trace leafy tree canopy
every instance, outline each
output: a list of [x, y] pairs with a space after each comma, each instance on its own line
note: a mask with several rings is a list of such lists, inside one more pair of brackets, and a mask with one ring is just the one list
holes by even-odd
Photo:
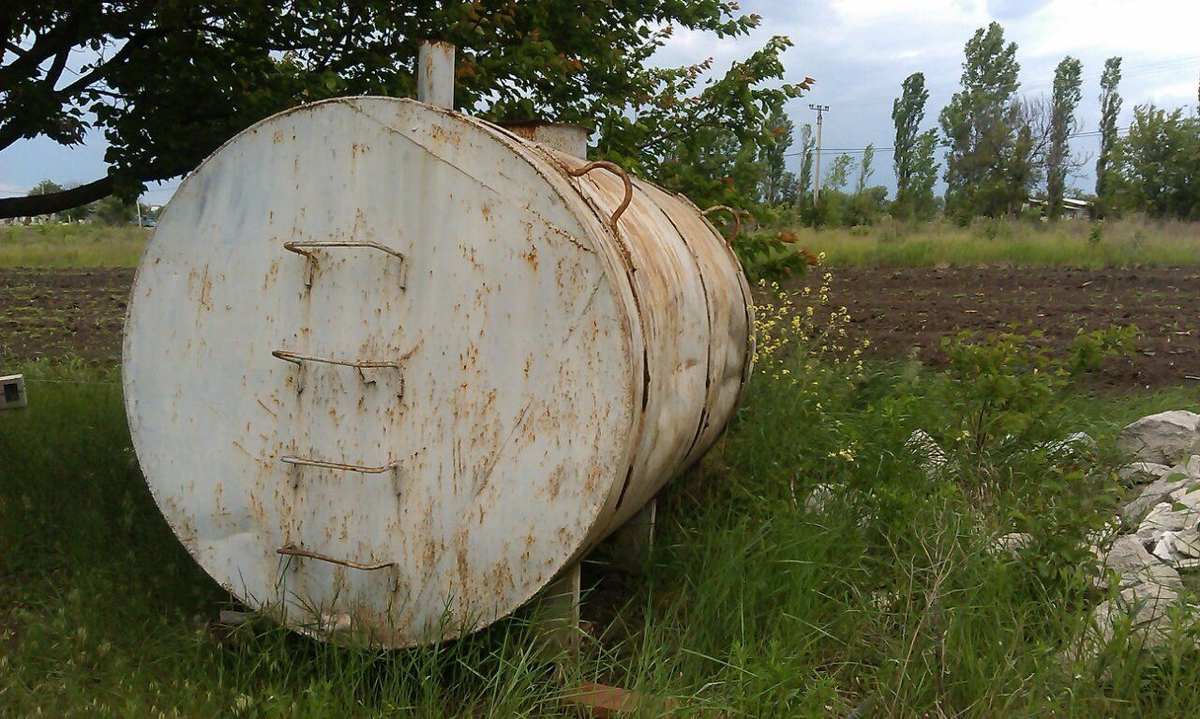
[[[413, 95], [417, 43], [420, 38], [442, 39], [458, 46], [456, 104], [491, 119], [517, 120], [538, 117], [592, 124], [599, 132], [599, 153], [704, 202], [752, 205], [760, 147], [772, 137], [767, 120], [788, 99], [799, 96], [808, 84], [766, 86], [783, 75], [780, 54], [791, 42], [775, 37], [765, 47], [702, 86], [708, 62], [680, 68], [652, 68], [647, 61], [676, 27], [712, 32], [719, 37], [742, 36], [758, 25], [759, 17], [739, 13], [736, 3], [719, 0], [648, 0], [642, 1], [580, 0], [569, 7], [551, 0], [451, 2], [367, 0], [353, 3], [222, 0], [194, 3], [171, 0], [10, 0], [0, 12], [0, 32], [6, 47], [0, 67], [0, 151], [23, 138], [46, 137], [67, 145], [79, 144], [88, 130], [101, 131], [109, 143], [107, 176], [77, 187], [36, 197], [0, 199], [0, 217], [47, 213], [99, 199], [114, 192], [129, 200], [149, 182], [182, 175], [235, 133], [269, 114], [306, 101], [351, 94]], [[70, 68], [73, 53], [87, 60]]]
[[946, 174], [948, 210], [967, 215], [983, 214], [993, 216], [1011, 212], [1023, 189], [1013, 185], [1014, 177], [1027, 174], [1020, 167], [1028, 140], [1019, 136], [1019, 106], [1016, 100], [1020, 65], [1016, 60], [1017, 44], [1005, 41], [1002, 27], [994, 21], [986, 28], [980, 28], [966, 44], [960, 90], [938, 117], [948, 146]]
[[919, 159], [915, 157], [915, 153], [920, 124], [924, 121], [926, 104], [929, 96], [923, 73], [917, 72], [907, 77], [902, 84], [902, 95], [893, 102], [892, 117], [895, 128], [895, 136], [893, 160], [897, 186], [897, 202], [903, 204], [909, 202], [908, 196]]
[[1117, 168], [1109, 167], [1111, 174], [1107, 180], [1124, 208], [1139, 210], [1156, 217], [1171, 217], [1183, 220], [1200, 220], [1200, 183], [1195, 181], [1200, 175], [1200, 118], [1184, 116], [1182, 109], [1170, 111], [1148, 105], [1135, 108], [1133, 121], [1126, 137], [1118, 139], [1114, 152]]
[[1100, 105], [1101, 109], [1100, 131], [1101, 135], [1100, 150], [1096, 163], [1096, 191], [1102, 210], [1111, 203], [1111, 189], [1108, 185], [1109, 169], [1118, 140], [1117, 123], [1122, 104], [1122, 99], [1118, 91], [1121, 75], [1122, 58], [1117, 55], [1106, 60], [1101, 79]]
[[1057, 66], [1054, 79], [1049, 122], [1049, 143], [1046, 160], [1047, 170], [1047, 199], [1049, 207], [1048, 215], [1052, 219], [1057, 219], [1062, 214], [1065, 183], [1069, 169], [1069, 137], [1078, 127], [1075, 112], [1081, 98], [1081, 87], [1082, 65], [1078, 59], [1068, 56]]

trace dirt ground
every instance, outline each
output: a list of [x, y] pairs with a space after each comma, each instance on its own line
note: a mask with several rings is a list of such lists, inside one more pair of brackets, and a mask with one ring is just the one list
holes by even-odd
[[[1186, 266], [1091, 270], [1057, 267], [833, 268], [832, 303], [849, 307], [854, 335], [871, 339], [871, 353], [878, 357], [917, 357], [934, 367], [941, 362], [940, 337], [965, 329], [998, 330], [1014, 325], [1020, 330], [1041, 329], [1051, 343], [1062, 346], [1081, 328], [1134, 324], [1142, 330], [1135, 355], [1110, 361], [1096, 379], [1103, 385], [1124, 388], [1192, 383], [1200, 376], [1200, 264]], [[99, 363], [119, 362], [122, 325], [133, 269], [97, 268], [75, 269], [0, 269], [0, 352], [22, 357], [75, 355]], [[790, 284], [819, 281], [819, 273]]]
[[[871, 340], [870, 353], [878, 357], [915, 357], [932, 366], [942, 365], [941, 338], [963, 330], [1000, 331], [1012, 328], [1023, 333], [1041, 329], [1050, 346], [1065, 347], [1080, 329], [1090, 330], [1115, 325], [1136, 325], [1141, 331], [1132, 356], [1111, 358], [1093, 379], [1097, 384], [1119, 388], [1159, 387], [1200, 381], [1200, 265], [1168, 267], [1089, 269], [1047, 266], [982, 266], [978, 267], [848, 268], [832, 270], [831, 303], [848, 307], [854, 335]], [[811, 284], [819, 281], [819, 271], [804, 279]]]
[[10, 353], [23, 357], [76, 355], [84, 359], [101, 363], [119, 363], [121, 351], [121, 336], [128, 296], [135, 270], [126, 268], [48, 268], [44, 269], [0, 268], [0, 354]]

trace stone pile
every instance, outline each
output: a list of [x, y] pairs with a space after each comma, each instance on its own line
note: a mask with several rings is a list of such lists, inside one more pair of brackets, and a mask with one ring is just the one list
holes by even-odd
[[1180, 591], [1184, 587], [1180, 573], [1200, 569], [1200, 415], [1185, 411], [1169, 411], [1142, 418], [1125, 427], [1118, 439], [1118, 449], [1132, 462], [1120, 472], [1121, 479], [1131, 488], [1133, 497], [1120, 511], [1121, 526], [1134, 531], [1119, 536], [1107, 549], [1095, 548], [1119, 586], [1119, 595], [1098, 605], [1093, 617], [1099, 640], [1108, 642], [1122, 623], [1129, 622], [1145, 648], [1152, 650], [1164, 642], [1172, 608], [1181, 606]]

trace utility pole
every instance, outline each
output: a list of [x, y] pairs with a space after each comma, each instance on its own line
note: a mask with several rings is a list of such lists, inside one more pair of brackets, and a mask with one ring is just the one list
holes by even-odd
[[821, 142], [823, 118], [823, 112], [831, 110], [828, 105], [810, 104], [809, 108], [817, 112], [815, 147], [814, 153], [815, 159], [813, 197], [814, 208], [816, 207], [819, 197], [819, 192], [821, 184], [820, 164], [821, 156]]

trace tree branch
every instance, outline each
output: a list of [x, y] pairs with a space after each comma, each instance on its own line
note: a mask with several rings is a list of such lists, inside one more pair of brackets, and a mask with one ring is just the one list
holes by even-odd
[[[60, 26], [53, 28], [43, 35], [37, 36], [31, 46], [19, 53], [14, 52], [17, 56], [6, 66], [0, 66], [0, 86], [12, 86], [24, 76], [36, 73], [37, 67], [46, 60], [74, 47], [78, 40], [77, 33], [80, 20], [75, 13], [71, 13]], [[6, 37], [6, 45], [13, 43]]]
[[110, 175], [86, 184], [53, 193], [16, 197], [0, 198], [0, 219], [44, 215], [59, 212], [102, 199], [113, 193], [113, 181]]

